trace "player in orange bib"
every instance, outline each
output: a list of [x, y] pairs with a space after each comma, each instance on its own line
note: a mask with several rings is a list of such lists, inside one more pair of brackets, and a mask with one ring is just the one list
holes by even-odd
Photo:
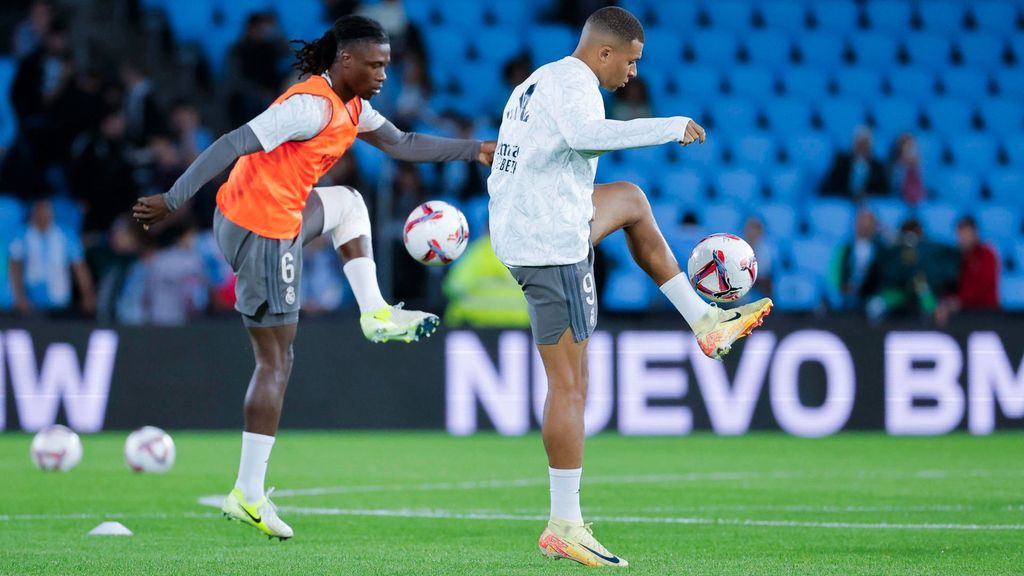
[[303, 245], [321, 235], [330, 234], [360, 308], [363, 333], [373, 342], [410, 341], [432, 334], [439, 322], [436, 315], [388, 305], [379, 291], [371, 248], [370, 218], [360, 192], [348, 187], [314, 187], [318, 181], [359, 137], [397, 159], [409, 161], [477, 160], [489, 167], [494, 153], [494, 141], [459, 140], [402, 132], [373, 109], [368, 100], [381, 91], [390, 59], [390, 41], [378, 22], [364, 17], [350, 15], [339, 19], [321, 38], [311, 43], [301, 42], [295, 66], [307, 78], [288, 89], [267, 110], [243, 126], [224, 135], [202, 153], [167, 193], [141, 198], [133, 208], [134, 217], [146, 227], [160, 221], [194, 195], [199, 188], [238, 160], [218, 194], [213, 228], [220, 249], [236, 273], [236, 305], [251, 338], [256, 364], [244, 404], [245, 425], [238, 478], [221, 508], [227, 516], [255, 526], [270, 537], [290, 538], [294, 531], [280, 519], [264, 488], [264, 479], [277, 428], [293, 360], [292, 346], [297, 328]]

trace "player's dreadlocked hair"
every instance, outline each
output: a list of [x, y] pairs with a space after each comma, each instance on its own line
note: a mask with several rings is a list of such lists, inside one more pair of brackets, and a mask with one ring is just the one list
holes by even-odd
[[618, 7], [611, 6], [597, 10], [587, 18], [586, 25], [594, 27], [598, 30], [612, 34], [619, 39], [627, 43], [635, 39], [641, 42], [645, 41], [643, 27], [636, 17], [628, 11]]
[[362, 16], [348, 15], [336, 20], [332, 28], [326, 31], [322, 37], [312, 42], [297, 40], [291, 41], [301, 45], [295, 52], [297, 60], [292, 66], [300, 72], [300, 76], [320, 74], [332, 65], [340, 50], [344, 49], [357, 42], [371, 42], [379, 44], [389, 44], [389, 37], [377, 21]]

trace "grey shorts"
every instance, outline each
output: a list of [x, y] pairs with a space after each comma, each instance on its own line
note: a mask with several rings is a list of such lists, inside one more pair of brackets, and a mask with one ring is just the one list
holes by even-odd
[[300, 284], [302, 269], [302, 234], [294, 239], [280, 240], [261, 236], [228, 220], [218, 209], [214, 216], [214, 233], [220, 249], [236, 274], [236, 308], [243, 316], [243, 321], [247, 326], [268, 327], [297, 323], [300, 306]]
[[597, 297], [593, 271], [594, 250], [591, 246], [588, 258], [575, 264], [531, 267], [509, 267], [510, 271], [521, 287], [526, 297], [534, 340], [538, 344], [556, 344], [567, 328], [571, 330], [575, 342], [581, 342], [590, 337], [596, 325], [597, 317]]

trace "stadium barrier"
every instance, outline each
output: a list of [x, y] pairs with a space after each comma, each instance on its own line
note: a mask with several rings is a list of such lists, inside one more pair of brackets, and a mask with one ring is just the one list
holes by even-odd
[[[942, 434], [959, 429], [982, 435], [1003, 429], [1024, 429], [1024, 332], [1017, 317], [960, 318], [945, 331], [922, 328], [920, 324], [873, 326], [852, 317], [824, 322], [780, 315], [735, 348], [723, 364], [702, 357], [691, 336], [676, 324], [604, 321], [590, 343], [590, 389], [586, 416], [587, 432], [613, 431], [634, 435], [683, 434], [702, 429], [725, 435], [777, 429], [800, 436], [824, 436], [844, 430], [884, 430], [891, 434]], [[170, 429], [239, 429], [242, 424], [241, 404], [253, 365], [250, 344], [239, 322], [203, 322], [181, 328], [102, 327], [72, 322], [22, 323], [0, 322], [0, 429], [34, 431], [58, 421], [83, 432], [154, 425]], [[487, 429], [514, 436], [537, 428], [547, 386], [543, 370], [527, 332], [448, 330], [415, 345], [374, 345], [364, 340], [354, 319], [303, 321], [295, 347], [295, 364], [282, 421], [283, 428], [354, 429], [436, 429], [463, 436]]]

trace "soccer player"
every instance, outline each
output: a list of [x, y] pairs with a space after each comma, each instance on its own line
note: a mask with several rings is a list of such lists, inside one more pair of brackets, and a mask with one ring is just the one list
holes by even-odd
[[756, 328], [773, 305], [769, 298], [727, 311], [704, 302], [690, 285], [660, 231], [643, 191], [631, 183], [594, 184], [598, 156], [607, 151], [677, 142], [685, 146], [705, 139], [705, 130], [688, 117], [655, 118], [626, 121], [607, 120], [599, 87], [614, 91], [636, 76], [645, 34], [639, 21], [625, 9], [609, 7], [595, 11], [586, 21], [579, 44], [572, 55], [539, 68], [513, 91], [504, 109], [492, 171], [488, 179], [490, 223], [495, 253], [518, 281], [527, 298], [533, 335], [546, 371], [549, 386], [542, 428], [549, 464], [551, 503], [549, 522], [538, 542], [544, 556], [568, 558], [589, 566], [627, 566], [627, 562], [602, 546], [582, 519], [579, 496], [584, 440], [584, 411], [587, 386], [586, 345], [597, 321], [597, 298], [593, 273], [594, 246], [609, 234], [623, 228], [633, 258], [657, 284], [689, 324], [704, 354], [716, 359], [727, 353], [734, 342]]
[[477, 160], [488, 166], [493, 156], [494, 142], [449, 139], [400, 131], [371, 107], [368, 100], [380, 92], [390, 58], [389, 38], [378, 22], [359, 16], [344, 16], [318, 40], [301, 44], [295, 67], [309, 78], [292, 86], [265, 111], [241, 127], [222, 136], [197, 158], [167, 193], [141, 198], [133, 208], [134, 217], [146, 227], [159, 221], [190, 198], [201, 186], [238, 160], [218, 194], [213, 228], [219, 247], [237, 275], [236, 306], [250, 335], [256, 363], [244, 403], [245, 426], [237, 482], [221, 507], [226, 515], [254, 526], [270, 537], [290, 538], [294, 531], [280, 519], [264, 488], [264, 479], [292, 366], [292, 345], [297, 329], [303, 245], [321, 235], [330, 234], [360, 308], [362, 333], [373, 342], [397, 340], [408, 342], [433, 333], [439, 321], [436, 315], [388, 305], [379, 290], [371, 248], [371, 225], [361, 193], [345, 186], [314, 188], [315, 183], [359, 137], [402, 161]]

